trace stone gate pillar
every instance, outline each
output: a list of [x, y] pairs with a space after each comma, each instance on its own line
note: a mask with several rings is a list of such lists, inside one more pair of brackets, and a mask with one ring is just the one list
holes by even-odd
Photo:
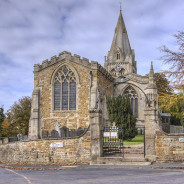
[[29, 122], [29, 131], [28, 138], [32, 140], [40, 138], [40, 124], [39, 113], [40, 97], [40, 90], [38, 89], [34, 89], [33, 94], [32, 92], [32, 97], [31, 112], [31, 116]]
[[101, 121], [102, 115], [101, 111], [97, 110], [93, 110], [95, 109], [91, 110], [90, 111], [90, 123], [91, 139], [91, 156], [92, 162], [93, 162], [97, 160], [97, 157], [101, 157], [102, 155], [103, 150], [102, 149], [102, 140]]
[[163, 133], [156, 121], [157, 120], [156, 109], [151, 108], [147, 107], [145, 110], [145, 158], [146, 158], [150, 161], [155, 161], [156, 159], [155, 140], [157, 132]]

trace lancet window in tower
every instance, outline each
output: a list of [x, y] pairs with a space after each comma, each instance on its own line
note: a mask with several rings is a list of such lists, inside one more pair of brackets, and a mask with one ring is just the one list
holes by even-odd
[[138, 117], [138, 96], [134, 88], [130, 86], [124, 91], [124, 94], [127, 94], [129, 96], [131, 104], [131, 108], [133, 112], [133, 115], [136, 117]]
[[68, 66], [63, 66], [56, 74], [54, 80], [54, 110], [76, 110], [76, 79], [75, 75], [72, 71]]
[[120, 53], [117, 53], [117, 60], [121, 59], [120, 58]]

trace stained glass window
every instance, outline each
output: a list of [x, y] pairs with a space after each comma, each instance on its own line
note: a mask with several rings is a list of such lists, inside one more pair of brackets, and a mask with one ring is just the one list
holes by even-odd
[[59, 81], [56, 81], [54, 84], [54, 108], [55, 110], [59, 110], [60, 108], [60, 102], [61, 96], [60, 98], [61, 92], [61, 85]]
[[63, 66], [56, 74], [54, 80], [54, 110], [76, 110], [76, 79], [75, 75], [68, 66]]

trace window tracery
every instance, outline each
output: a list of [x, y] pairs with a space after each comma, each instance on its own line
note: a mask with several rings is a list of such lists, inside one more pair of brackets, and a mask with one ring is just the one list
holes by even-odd
[[134, 88], [130, 86], [124, 91], [124, 94], [129, 96], [131, 104], [131, 108], [133, 112], [133, 115], [136, 117], [138, 117], [138, 96]]
[[76, 110], [76, 76], [68, 66], [63, 66], [56, 74], [54, 78], [54, 110]]

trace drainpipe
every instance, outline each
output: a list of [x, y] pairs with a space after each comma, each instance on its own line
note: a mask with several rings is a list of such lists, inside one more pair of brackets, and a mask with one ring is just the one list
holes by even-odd
[[[90, 83], [89, 96], [89, 112], [90, 112], [91, 106], [91, 91], [92, 85], [93, 75], [91, 70], [89, 74], [90, 74]], [[89, 125], [88, 130], [90, 126], [90, 113], [89, 114]]]
[[89, 111], [91, 108], [91, 95], [92, 81], [93, 77], [92, 72], [91, 70], [89, 74], [90, 74], [90, 83], [89, 96]]

